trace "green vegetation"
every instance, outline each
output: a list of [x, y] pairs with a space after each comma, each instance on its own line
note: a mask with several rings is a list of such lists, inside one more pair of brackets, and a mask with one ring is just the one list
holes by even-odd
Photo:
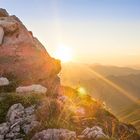
[[15, 91], [16, 87], [20, 86], [19, 85], [19, 81], [20, 82], [18, 78], [17, 80], [17, 78], [12, 72], [10, 73], [4, 74], [3, 77], [5, 77], [10, 81], [9, 85], [1, 87], [0, 90], [0, 92], [11, 92]]
[[1, 97], [0, 104], [0, 123], [4, 122], [6, 117], [7, 112], [8, 110], [13, 104], [20, 103], [25, 107], [32, 106], [30, 105], [37, 104], [40, 100], [41, 96], [35, 94], [25, 95], [27, 96], [22, 96], [18, 94], [14, 93], [6, 93]]
[[25, 107], [27, 107], [35, 104], [37, 105], [37, 109], [35, 113], [36, 113], [37, 119], [41, 124], [41, 126], [34, 128], [30, 133], [25, 139], [29, 140], [35, 133], [45, 129], [52, 128], [58, 129], [61, 128], [68, 129], [74, 131], [78, 134], [82, 134], [81, 133], [85, 128], [89, 127], [98, 126], [102, 128], [104, 133], [110, 137], [112, 138], [110, 139], [102, 139], [105, 140], [116, 140], [113, 138], [123, 137], [119, 140], [124, 140], [124, 138], [129, 137], [133, 137], [129, 133], [129, 132], [124, 133], [125, 135], [120, 134], [118, 130], [118, 127], [120, 123], [119, 121], [114, 115], [107, 111], [105, 105], [101, 102], [95, 100], [90, 96], [87, 94], [81, 94], [76, 90], [72, 89], [68, 87], [64, 87], [64, 95], [61, 97], [64, 97], [64, 100], [47, 95], [47, 96], [35, 94], [30, 94], [22, 95], [14, 93], [5, 93], [1, 94], [0, 107], [0, 123], [4, 122], [6, 117], [7, 112], [8, 110], [13, 104], [20, 103]]

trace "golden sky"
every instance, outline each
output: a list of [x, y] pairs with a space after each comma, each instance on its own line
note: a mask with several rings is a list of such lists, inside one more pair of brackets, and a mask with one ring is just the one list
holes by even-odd
[[49, 53], [53, 56], [58, 46], [62, 45], [69, 48], [73, 51], [73, 57], [72, 61], [83, 63], [95, 63], [119, 65], [135, 65], [140, 64], [140, 1], [138, 0], [100, 0], [38, 0], [34, 0], [34, 7], [33, 5], [33, 1], [26, 0], [22, 1], [14, 0], [1, 0], [1, 7], [5, 8], [13, 14], [17, 15], [23, 22], [29, 30], [33, 31], [34, 36], [36, 36], [44, 45]]

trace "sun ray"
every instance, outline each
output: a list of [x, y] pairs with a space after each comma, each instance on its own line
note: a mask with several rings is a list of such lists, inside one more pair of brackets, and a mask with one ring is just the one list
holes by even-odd
[[111, 81], [105, 77], [98, 73], [93, 70], [90, 70], [92, 73], [105, 82], [120, 92], [132, 101], [137, 104], [140, 104], [140, 101], [139, 103], [138, 99], [131, 95], [131, 93], [125, 90], [121, 87]]

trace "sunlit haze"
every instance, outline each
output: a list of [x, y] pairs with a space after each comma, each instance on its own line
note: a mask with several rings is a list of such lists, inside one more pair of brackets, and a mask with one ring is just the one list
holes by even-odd
[[[32, 1], [26, 0], [22, 1], [14, 0], [0, 0], [0, 6], [5, 8], [13, 14], [15, 14], [20, 17], [23, 22], [27, 26], [29, 30], [33, 31], [34, 36], [38, 37], [38, 38], [44, 45], [49, 53], [54, 57], [58, 57], [64, 61], [68, 61], [71, 59], [71, 61], [83, 63], [99, 63], [103, 64], [124, 65], [139, 65], [140, 55], [140, 0], [36, 0]], [[71, 54], [67, 53], [62, 54], [58, 49], [59, 44], [62, 44], [67, 47], [74, 51], [75, 57], [73, 58], [69, 58]]]
[[57, 48], [54, 50], [52, 54], [55, 58], [59, 59], [63, 62], [68, 62], [73, 61], [74, 58], [72, 49], [70, 48], [72, 47], [65, 46], [62, 44], [59, 45], [55, 47]]

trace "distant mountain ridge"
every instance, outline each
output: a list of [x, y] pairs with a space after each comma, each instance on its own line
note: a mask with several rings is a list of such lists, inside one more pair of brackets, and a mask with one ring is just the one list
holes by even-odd
[[[137, 100], [139, 100], [140, 98], [140, 70], [138, 70], [126, 67], [109, 66], [97, 65], [80, 64], [72, 63], [68, 63], [70, 64], [66, 64], [62, 65], [62, 70], [60, 75], [62, 84], [67, 85], [69, 85], [73, 87], [81, 86], [86, 87], [87, 92], [91, 93], [93, 97], [99, 100], [104, 101], [111, 110], [111, 111], [116, 114], [121, 118], [123, 117], [127, 119], [123, 119], [128, 122], [129, 118], [125, 117], [132, 112], [129, 108], [131, 106], [132, 110], [137, 112], [138, 111], [139, 113], [134, 113], [136, 115], [130, 115], [139, 119], [135, 119], [139, 122], [140, 120], [140, 116], [139, 116], [140, 112], [140, 110], [134, 107], [138, 105], [137, 104], [127, 97], [119, 90], [115, 88], [110, 84], [106, 81], [106, 80], [122, 89], [127, 94], [133, 97]], [[135, 124], [133, 119], [130, 119], [130, 123], [134, 123]], [[122, 114], [123, 110], [124, 112], [126, 111], [127, 113]], [[140, 129], [136, 124], [136, 126], [140, 131]]]
[[117, 76], [121, 76], [133, 74], [140, 74], [140, 70], [135, 69], [127, 67], [112, 66], [98, 65], [94, 65], [90, 66], [93, 70], [105, 76], [112, 75]]

